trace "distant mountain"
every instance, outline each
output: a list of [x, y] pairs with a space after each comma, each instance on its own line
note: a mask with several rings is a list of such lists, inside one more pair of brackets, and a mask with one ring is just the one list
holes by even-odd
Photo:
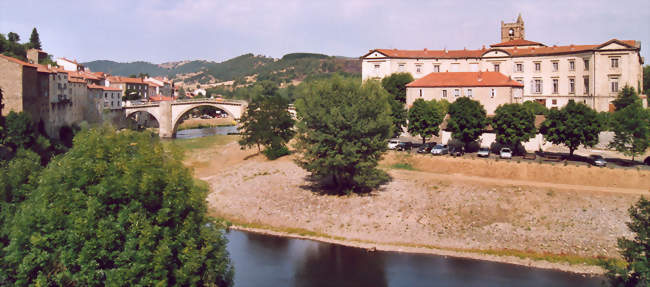
[[296, 80], [300, 81], [308, 77], [337, 72], [356, 75], [361, 74], [361, 63], [359, 59], [354, 58], [336, 57], [311, 53], [295, 53], [286, 55], [279, 59], [259, 55], [245, 54], [220, 63], [200, 60], [172, 62], [160, 64], [154, 64], [142, 61], [127, 63], [120, 63], [112, 61], [102, 60], [82, 63], [93, 71], [98, 71], [123, 76], [144, 73], [154, 76], [166, 76], [182, 81], [187, 84], [192, 84], [196, 83], [205, 84], [235, 80], [240, 83], [246, 82], [246, 79], [269, 80], [288, 83]]

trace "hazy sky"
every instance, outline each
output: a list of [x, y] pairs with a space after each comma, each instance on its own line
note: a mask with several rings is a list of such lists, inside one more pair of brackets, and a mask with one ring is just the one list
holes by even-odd
[[642, 56], [648, 58], [650, 47], [650, 0], [630, 1], [593, 0], [583, 1], [528, 1], [524, 0], [482, 1], [449, 0], [427, 1], [390, 0], [278, 1], [143, 0], [65, 1], [0, 0], [0, 33], [17, 32], [23, 41], [28, 40], [32, 28], [37, 27], [45, 50], [57, 57], [63, 56], [83, 61], [106, 59], [123, 62], [141, 60], [157, 63], [190, 59], [201, 59], [221, 61], [246, 53], [261, 54], [276, 57], [293, 52], [310, 52], [357, 57], [374, 48], [428, 49], [477, 49], [500, 41], [500, 21], [514, 22], [519, 12], [523, 16], [527, 39], [550, 45], [587, 44], [599, 44], [613, 38], [642, 41]]

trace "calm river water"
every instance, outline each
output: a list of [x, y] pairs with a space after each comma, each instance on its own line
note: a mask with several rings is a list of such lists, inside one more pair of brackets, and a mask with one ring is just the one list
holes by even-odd
[[373, 286], [406, 286], [410, 287], [425, 286], [538, 286], [542, 287], [581, 286], [601, 286], [602, 277], [584, 277], [578, 274], [485, 261], [440, 256], [377, 251], [372, 253], [362, 249], [307, 240], [293, 239], [231, 230], [226, 235], [229, 240], [228, 249], [235, 267], [235, 287], [262, 286]]
[[[456, 286], [460, 287], [481, 286], [521, 286], [560, 287], [601, 286], [602, 277], [585, 277], [578, 274], [485, 261], [440, 256], [391, 252], [368, 252], [362, 249], [307, 240], [293, 239], [231, 230], [225, 236], [230, 240], [227, 247], [235, 267], [235, 287], [246, 287], [270, 286], [274, 287], [291, 286], [334, 286], [338, 287], [353, 286], [357, 287], [370, 286], [376, 287], [391, 286], [417, 287], [422, 286]], [[200, 137], [219, 134], [237, 133], [236, 126], [185, 130], [177, 132], [177, 139]]]

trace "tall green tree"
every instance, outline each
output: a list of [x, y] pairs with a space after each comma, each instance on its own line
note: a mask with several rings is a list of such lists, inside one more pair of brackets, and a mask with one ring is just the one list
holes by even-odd
[[571, 157], [575, 150], [581, 145], [588, 147], [592, 147], [598, 143], [598, 135], [602, 130], [602, 126], [597, 112], [582, 103], [576, 103], [571, 100], [566, 106], [559, 110], [551, 109], [546, 119], [542, 124], [539, 131], [544, 135], [545, 139], [555, 144], [563, 144], [569, 148]]
[[619, 93], [617, 97], [612, 103], [615, 106], [616, 110], [620, 110], [640, 100], [634, 88], [628, 85], [625, 85], [621, 91]]
[[523, 104], [524, 107], [535, 115], [545, 115], [548, 113], [548, 109], [543, 105], [542, 104], [535, 101], [525, 101]]
[[368, 191], [387, 181], [388, 177], [386, 173], [376, 168], [378, 162], [387, 149], [387, 142], [392, 133], [392, 121], [390, 115], [389, 95], [377, 82], [369, 81], [361, 85], [355, 80], [335, 76], [330, 79], [310, 82], [299, 90], [298, 97], [295, 104], [298, 120], [296, 149], [298, 153], [297, 163], [312, 174], [316, 178], [325, 182], [330, 179], [329, 187], [340, 193]]
[[610, 144], [610, 147], [628, 156], [631, 156], [634, 161], [635, 156], [644, 154], [650, 143], [650, 111], [643, 108], [640, 101], [636, 101], [622, 109], [618, 110], [614, 113], [610, 122], [611, 128], [615, 135], [613, 140]]
[[34, 27], [31, 33], [29, 41], [29, 46], [32, 48], [40, 50], [42, 49], [39, 34], [36, 28]]
[[606, 264], [607, 271], [606, 275], [609, 280], [611, 286], [618, 287], [641, 287], [650, 286], [650, 202], [642, 196], [636, 204], [630, 207], [628, 211], [632, 221], [626, 223], [627, 226], [634, 234], [633, 238], [629, 239], [624, 237], [618, 238], [617, 246], [625, 262], [625, 266], [619, 266], [612, 264]]
[[73, 286], [232, 286], [232, 270], [221, 225], [208, 217], [205, 199], [208, 189], [194, 180], [190, 171], [183, 167], [180, 154], [173, 151], [173, 147], [165, 148], [157, 138], [145, 133], [127, 131], [117, 132], [107, 127], [83, 132], [76, 136], [74, 147], [64, 155], [56, 158], [37, 178], [26, 200], [21, 203], [12, 220], [7, 236], [8, 244], [3, 250], [0, 267], [3, 281], [0, 285]]
[[382, 87], [392, 95], [392, 98], [389, 102], [391, 106], [391, 116], [393, 120], [394, 127], [393, 132], [393, 136], [398, 136], [402, 131], [402, 127], [406, 125], [407, 111], [405, 107], [406, 99], [406, 85], [414, 80], [410, 73], [395, 73], [382, 79]]
[[278, 94], [278, 85], [269, 81], [264, 81], [259, 83], [260, 91], [258, 95], [254, 96], [241, 119], [241, 137], [239, 144], [243, 147], [257, 146], [259, 151], [262, 146], [265, 147], [265, 155], [271, 159], [288, 153], [286, 146], [287, 142], [293, 137], [295, 133], [293, 129], [294, 123], [292, 116], [288, 110], [288, 100]]
[[20, 37], [17, 33], [13, 32], [9, 32], [7, 35], [7, 39], [11, 42], [14, 43], [18, 43], [20, 41]]
[[422, 144], [426, 143], [427, 138], [439, 135], [440, 127], [446, 114], [444, 111], [444, 107], [438, 102], [434, 100], [430, 101], [425, 101], [422, 99], [416, 99], [408, 112], [408, 132], [413, 135], [419, 135], [422, 139]]
[[447, 130], [452, 132], [452, 138], [460, 140], [467, 146], [468, 143], [475, 141], [479, 138], [488, 122], [485, 109], [478, 101], [472, 100], [466, 97], [462, 97], [450, 104], [448, 114], [449, 112], [450, 117], [447, 124]]
[[536, 129], [534, 123], [535, 119], [535, 115], [528, 109], [521, 104], [501, 104], [495, 111], [495, 115], [492, 119], [491, 125], [496, 134], [496, 141], [501, 144], [509, 146], [513, 149], [521, 143], [527, 141], [536, 135]]
[[[643, 87], [645, 91], [644, 93], [645, 95], [649, 95], [650, 93], [650, 65], [645, 65], [643, 68]], [[646, 97], [646, 101], [648, 100]]]

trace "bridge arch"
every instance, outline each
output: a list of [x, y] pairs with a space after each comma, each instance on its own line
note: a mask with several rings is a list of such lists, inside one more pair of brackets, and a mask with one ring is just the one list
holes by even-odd
[[172, 113], [177, 115], [173, 117], [172, 126], [172, 134], [175, 135], [179, 124], [183, 116], [184, 116], [193, 110], [201, 107], [206, 106], [212, 107], [224, 112], [233, 119], [236, 119], [234, 114], [222, 105], [210, 103], [202, 103], [194, 105], [186, 106], [182, 106], [182, 109], [179, 109], [178, 112], [175, 111]]

